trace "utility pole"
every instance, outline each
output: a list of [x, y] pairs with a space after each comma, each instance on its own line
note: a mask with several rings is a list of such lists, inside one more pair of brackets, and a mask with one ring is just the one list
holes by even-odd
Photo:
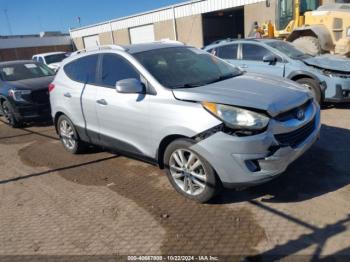
[[10, 35], [14, 34], [12, 32], [11, 24], [8, 16], [7, 9], [2, 10], [4, 11], [6, 22], [7, 20], [8, 30]]

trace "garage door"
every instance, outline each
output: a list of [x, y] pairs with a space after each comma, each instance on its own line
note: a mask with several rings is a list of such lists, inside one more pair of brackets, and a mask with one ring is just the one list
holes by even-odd
[[143, 26], [132, 28], [129, 29], [130, 37], [132, 45], [133, 44], [148, 42], [152, 42], [155, 40], [154, 35], [154, 26], [152, 25], [145, 25], [147, 26]]
[[96, 47], [100, 45], [99, 36], [97, 35], [91, 35], [93, 36], [88, 36], [83, 38], [85, 48], [91, 48]]

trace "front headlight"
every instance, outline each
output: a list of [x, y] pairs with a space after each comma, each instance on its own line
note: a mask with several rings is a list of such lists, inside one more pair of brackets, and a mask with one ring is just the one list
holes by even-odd
[[13, 100], [18, 101], [25, 101], [22, 96], [29, 95], [31, 94], [31, 90], [18, 90], [10, 89], [9, 92], [8, 91], [10, 98], [11, 96]]
[[207, 102], [203, 102], [202, 104], [205, 109], [221, 120], [229, 127], [235, 129], [260, 130], [264, 128], [268, 125], [270, 119], [268, 117], [258, 113], [251, 111], [231, 106]]

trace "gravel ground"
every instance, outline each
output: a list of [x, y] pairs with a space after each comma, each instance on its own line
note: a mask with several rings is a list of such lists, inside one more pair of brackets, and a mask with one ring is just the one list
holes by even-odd
[[153, 166], [95, 148], [82, 155], [72, 156], [64, 151], [52, 127], [44, 124], [13, 130], [0, 121], [0, 258], [16, 259], [15, 255], [45, 258], [49, 256], [114, 255], [218, 255], [237, 260], [247, 256], [257, 260], [264, 257], [268, 260], [289, 259], [327, 259], [336, 257], [350, 261], [350, 106], [323, 109], [321, 139], [304, 156], [299, 159], [279, 178], [266, 184], [241, 191], [225, 190], [209, 204], [201, 205], [184, 199], [171, 188], [163, 172]]

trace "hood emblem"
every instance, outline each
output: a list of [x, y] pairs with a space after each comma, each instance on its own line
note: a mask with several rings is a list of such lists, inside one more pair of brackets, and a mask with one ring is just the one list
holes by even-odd
[[297, 111], [296, 116], [298, 120], [303, 120], [305, 118], [305, 114], [304, 110], [301, 109]]

